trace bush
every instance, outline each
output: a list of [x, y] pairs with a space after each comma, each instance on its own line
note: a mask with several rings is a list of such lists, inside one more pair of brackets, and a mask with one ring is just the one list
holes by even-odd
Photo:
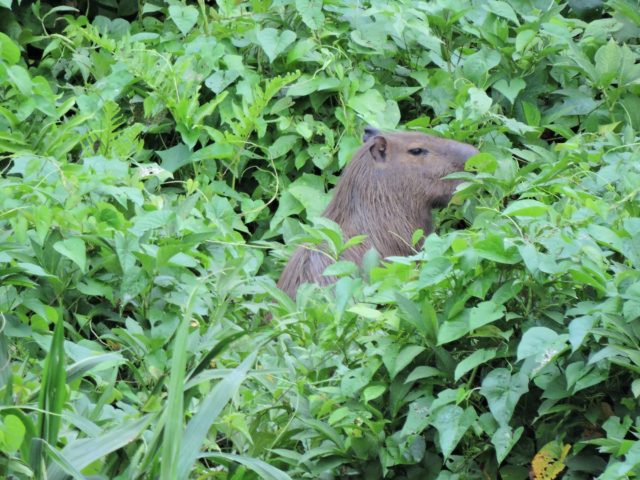
[[[0, 46], [0, 470], [6, 478], [271, 478], [544, 479], [631, 478], [640, 474], [640, 273], [640, 163], [640, 18], [635, 0], [560, 3], [540, 0], [350, 2], [342, 0], [261, 0], [182, 3], [176, 0], [72, 2], [64, 6], [4, 0]], [[335, 287], [303, 286], [294, 302], [273, 283], [296, 243], [324, 242], [338, 253], [344, 241], [333, 226], [318, 220], [339, 173], [359, 145], [363, 125], [420, 130], [478, 145], [482, 152], [469, 162], [454, 204], [438, 214], [436, 231], [412, 257], [381, 260], [369, 253], [360, 270], [345, 266]]]

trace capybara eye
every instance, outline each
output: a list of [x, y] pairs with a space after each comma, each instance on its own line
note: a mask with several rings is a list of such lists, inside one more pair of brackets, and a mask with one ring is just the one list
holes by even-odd
[[423, 155], [428, 153], [428, 151], [426, 149], [422, 148], [412, 148], [407, 151], [412, 155], [417, 156]]

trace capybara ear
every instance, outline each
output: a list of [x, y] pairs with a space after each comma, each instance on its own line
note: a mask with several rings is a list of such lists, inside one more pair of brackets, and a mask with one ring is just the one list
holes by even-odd
[[386, 161], [387, 145], [387, 141], [385, 137], [380, 135], [378, 135], [373, 138], [373, 144], [370, 148], [370, 152], [374, 160], [378, 162], [382, 162]]
[[379, 130], [369, 125], [368, 125], [364, 128], [363, 139], [362, 137], [363, 142], [367, 142], [370, 139], [376, 135], [377, 135], [381, 132]]

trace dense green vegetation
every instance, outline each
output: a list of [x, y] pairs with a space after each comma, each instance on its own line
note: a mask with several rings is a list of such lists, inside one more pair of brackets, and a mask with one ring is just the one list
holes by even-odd
[[[640, 43], [640, 8], [637, 1], [472, 0], [394, 1], [303, 0], [137, 1], [132, 0], [53, 3], [0, 0], [0, 345], [0, 478], [156, 478], [285, 479], [290, 478], [523, 479], [590, 479], [636, 478], [640, 471]], [[380, 259], [367, 254], [362, 269], [343, 261], [329, 268], [341, 280], [326, 290], [310, 284], [292, 302], [274, 284], [293, 248], [303, 242], [322, 244], [336, 259], [346, 242], [334, 224], [318, 218], [343, 167], [357, 147], [365, 124], [424, 131], [474, 144], [483, 152], [470, 161], [452, 206], [438, 213], [437, 230], [411, 258]]]

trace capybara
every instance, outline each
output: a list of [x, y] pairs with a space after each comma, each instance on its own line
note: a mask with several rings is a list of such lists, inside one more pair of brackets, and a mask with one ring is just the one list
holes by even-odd
[[[412, 253], [411, 239], [415, 230], [422, 229], [427, 235], [432, 229], [432, 208], [446, 206], [459, 182], [441, 178], [451, 173], [463, 170], [466, 160], [479, 151], [468, 144], [415, 132], [382, 132], [367, 126], [363, 138], [364, 143], [354, 156], [342, 174], [332, 199], [322, 216], [339, 224], [346, 238], [358, 235], [368, 235], [365, 241], [343, 252], [341, 258], [360, 263], [365, 252], [374, 247], [381, 257], [408, 255]], [[334, 283], [336, 278], [322, 275], [324, 269], [334, 261], [326, 254], [307, 248], [303, 245], [296, 250], [288, 262], [278, 282], [278, 287], [294, 298], [299, 285], [306, 282], [324, 284]]]

